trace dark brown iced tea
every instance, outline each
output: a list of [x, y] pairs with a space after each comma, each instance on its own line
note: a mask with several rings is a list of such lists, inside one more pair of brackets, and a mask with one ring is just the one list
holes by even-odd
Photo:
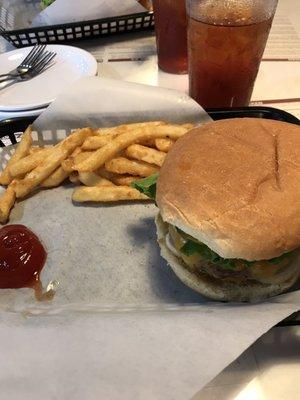
[[158, 64], [160, 68], [166, 72], [178, 74], [182, 74], [187, 73], [187, 26], [186, 5], [185, 0], [154, 0], [153, 4], [154, 8], [155, 24], [158, 58]]
[[188, 23], [190, 94], [195, 100], [205, 108], [248, 106], [261, 60], [272, 23], [273, 17], [257, 22], [248, 22], [243, 19], [226, 20], [221, 23], [207, 21], [203, 22], [190, 17]]

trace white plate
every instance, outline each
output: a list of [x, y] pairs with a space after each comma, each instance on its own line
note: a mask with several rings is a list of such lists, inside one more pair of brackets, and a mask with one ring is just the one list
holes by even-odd
[[[83, 76], [94, 76], [97, 72], [97, 63], [94, 57], [89, 53], [81, 49], [75, 47], [60, 45], [48, 45], [47, 50], [56, 52], [55, 64], [50, 68], [31, 80], [14, 84], [0, 90], [0, 111], [18, 111], [29, 110], [46, 106], [54, 100], [60, 92], [66, 90], [67, 86]], [[5, 53], [0, 55], [0, 74], [6, 73], [19, 65], [33, 47], [24, 48]]]
[[6, 111], [0, 111], [0, 121], [7, 119], [21, 117], [35, 116], [39, 116], [46, 108], [37, 108], [37, 109], [21, 111], [12, 112]]

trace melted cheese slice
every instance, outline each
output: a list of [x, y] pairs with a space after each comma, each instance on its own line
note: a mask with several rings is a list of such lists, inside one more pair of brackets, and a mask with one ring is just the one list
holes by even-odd
[[[277, 264], [271, 264], [266, 260], [258, 261], [249, 266], [241, 260], [237, 259], [236, 258], [234, 270], [235, 272], [240, 271], [247, 270], [248, 278], [235, 276], [221, 279], [228, 279], [240, 282], [244, 281], [248, 279], [254, 280], [264, 284], [277, 284], [282, 282], [287, 275], [287, 268], [292, 260], [288, 257]], [[188, 265], [189, 269], [194, 271], [198, 269], [200, 264], [205, 259], [198, 253], [188, 256], [180, 251], [184, 244], [189, 240], [189, 236], [182, 232], [178, 232], [177, 228], [169, 224], [169, 233], [167, 236], [166, 243], [169, 249], [178, 257], [182, 258], [184, 262]], [[194, 238], [193, 241], [200, 243]], [[222, 266], [218, 266], [218, 268], [223, 268]]]

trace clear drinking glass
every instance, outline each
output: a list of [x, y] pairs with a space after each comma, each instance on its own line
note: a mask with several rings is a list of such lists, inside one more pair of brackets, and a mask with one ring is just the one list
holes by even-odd
[[248, 106], [250, 101], [256, 77], [272, 23], [278, 0], [187, 0], [188, 26], [189, 83], [190, 96], [205, 108]]
[[154, 0], [153, 3], [155, 22], [155, 27], [158, 56], [158, 66], [164, 71], [169, 73], [180, 74], [187, 73], [187, 28], [186, 5], [186, 0]]

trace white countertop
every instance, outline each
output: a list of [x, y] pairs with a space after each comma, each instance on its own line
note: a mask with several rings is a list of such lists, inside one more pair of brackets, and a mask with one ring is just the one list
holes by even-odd
[[278, 327], [273, 329], [263, 336], [234, 362], [229, 366], [203, 389], [194, 396], [192, 400], [298, 400], [300, 391], [300, 327]]
[[[298, 400], [300, 396], [300, 326], [296, 327], [276, 327], [262, 337], [202, 390], [194, 396], [192, 400]], [[177, 76], [167, 74], [158, 70], [156, 61], [155, 48], [155, 39], [152, 33], [144, 33], [99, 41], [95, 40], [78, 44], [93, 53], [99, 61], [99, 75], [101, 76], [166, 87], [187, 91], [188, 76]], [[261, 67], [253, 97], [253, 101], [262, 100], [261, 96], [266, 92], [279, 98], [299, 97], [300, 79], [300, 61], [295, 61], [291, 63], [263, 61]], [[269, 105], [281, 107], [300, 117], [300, 103], [283, 103]], [[10, 46], [0, 40], [0, 52], [10, 49]], [[281, 0], [281, 4], [289, 5], [292, 1]], [[276, 74], [276, 87], [274, 93], [274, 74]], [[125, 61], [112, 61], [117, 58]], [[0, 399], [4, 398], [0, 393]], [[220, 332], [220, 341], [222, 337]]]

